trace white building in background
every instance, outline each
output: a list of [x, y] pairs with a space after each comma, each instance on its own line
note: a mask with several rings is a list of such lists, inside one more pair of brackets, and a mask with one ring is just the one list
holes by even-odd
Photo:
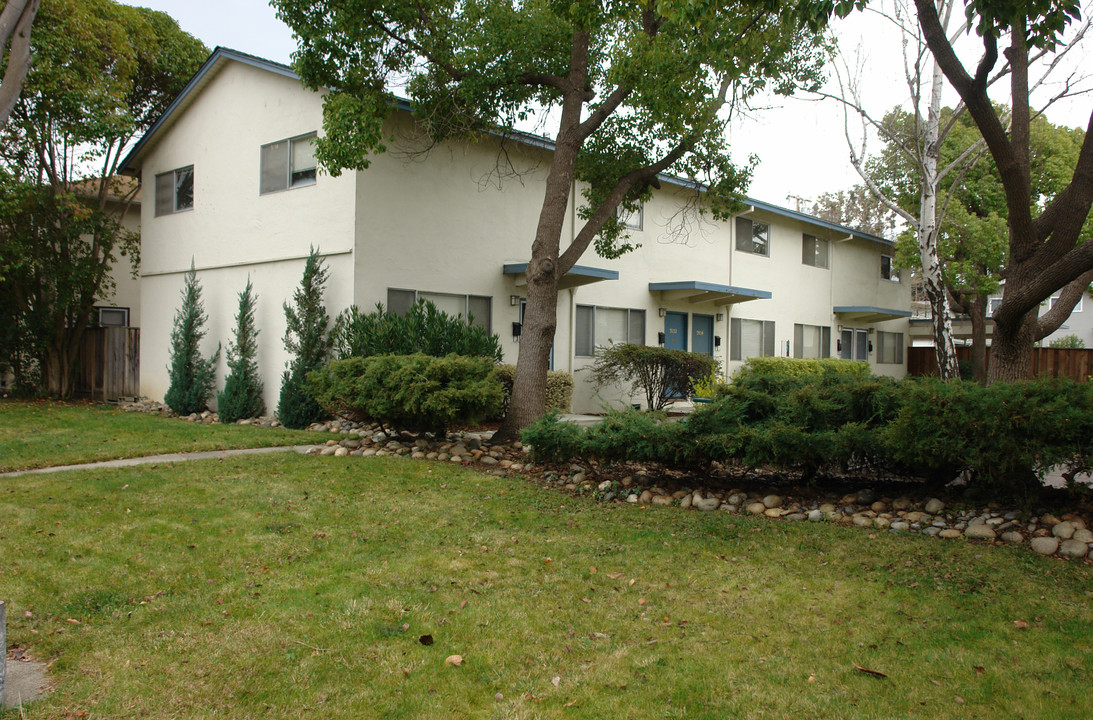
[[[250, 277], [258, 294], [259, 357], [268, 407], [275, 408], [285, 363], [283, 302], [291, 300], [311, 245], [320, 248], [330, 272], [325, 301], [332, 315], [353, 304], [368, 312], [379, 302], [398, 312], [417, 299], [430, 299], [447, 312], [469, 314], [500, 337], [507, 362], [516, 362], [527, 263], [551, 155], [551, 143], [533, 136], [444, 144], [422, 155], [411, 116], [402, 108], [389, 128], [397, 140], [364, 171], [333, 177], [317, 172], [309, 141], [322, 131], [322, 95], [305, 89], [289, 67], [219, 47], [123, 163], [124, 171], [142, 179], [141, 393], [160, 400], [166, 391], [169, 338], [184, 278], [193, 261], [202, 284], [209, 319], [208, 352], [231, 338], [238, 295]], [[574, 411], [598, 411], [605, 402], [631, 402], [631, 397], [591, 389], [586, 374], [595, 347], [624, 340], [704, 352], [718, 358], [728, 374], [751, 356], [846, 357], [869, 361], [877, 374], [905, 375], [910, 311], [910, 284], [892, 268], [892, 242], [755, 200], [730, 223], [707, 220], [680, 228], [680, 212], [695, 192], [685, 181], [662, 177], [662, 187], [628, 224], [639, 250], [609, 262], [589, 252], [562, 281], [552, 367], [575, 373]], [[575, 185], [562, 245], [580, 228], [574, 209], [581, 195]], [[500, 156], [511, 171], [498, 173]]]

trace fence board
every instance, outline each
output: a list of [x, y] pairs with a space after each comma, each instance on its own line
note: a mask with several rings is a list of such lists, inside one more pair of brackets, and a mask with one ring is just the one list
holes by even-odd
[[[1093, 373], [1093, 349], [1047, 348], [1035, 348], [1033, 352], [1032, 370], [1029, 378], [1045, 375], [1056, 377], [1065, 377], [1081, 382], [1087, 382]], [[910, 347], [907, 356], [908, 376], [934, 376], [938, 375], [936, 359], [933, 347]], [[971, 348], [966, 346], [956, 348], [958, 360], [971, 361]], [[988, 363], [991, 349], [987, 347]]]
[[75, 394], [99, 400], [115, 400], [121, 397], [139, 397], [139, 354], [140, 328], [108, 327], [103, 328], [91, 328], [85, 331], [77, 359]]

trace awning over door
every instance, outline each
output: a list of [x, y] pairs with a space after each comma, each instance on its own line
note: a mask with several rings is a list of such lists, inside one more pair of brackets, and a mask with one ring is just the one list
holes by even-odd
[[[616, 280], [620, 277], [618, 271], [587, 266], [574, 265], [566, 275], [562, 277], [559, 283], [559, 289], [566, 289], [589, 284], [606, 280]], [[506, 263], [503, 267], [503, 274], [515, 277], [516, 285], [521, 286], [526, 285], [526, 271], [529, 263]]]
[[692, 281], [661, 282], [649, 283], [650, 292], [659, 292], [664, 301], [673, 301], [684, 300], [693, 304], [709, 303], [715, 305], [726, 305], [758, 299], [769, 299], [773, 294], [769, 291], [691, 280]]
[[873, 306], [837, 306], [833, 308], [834, 314], [844, 321], [853, 322], [878, 322], [911, 317], [912, 312], [908, 310], [885, 308]]

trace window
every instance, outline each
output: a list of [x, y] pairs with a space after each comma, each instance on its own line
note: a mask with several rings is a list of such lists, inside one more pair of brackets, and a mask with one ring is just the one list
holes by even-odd
[[469, 318], [470, 324], [484, 328], [487, 332], [491, 331], [491, 298], [486, 296], [463, 295], [399, 289], [388, 289], [388, 311], [398, 315], [404, 315], [416, 302], [429, 301], [439, 310], [451, 316]]
[[840, 358], [849, 360], [868, 361], [868, 337], [867, 330], [861, 329], [844, 328], [841, 333], [838, 350]]
[[[1079, 299], [1077, 304], [1074, 307], [1071, 312], [1073, 313], [1082, 312], [1083, 303], [1084, 297], [1084, 293], [1083, 296]], [[1059, 300], [1059, 295], [1054, 295], [1049, 298], [1048, 305], [1049, 310], [1053, 308], [1055, 303]]]
[[988, 315], [993, 318], [993, 317], [1002, 303], [1002, 297], [991, 297], [989, 300], [989, 308]]
[[745, 360], [751, 357], [767, 357], [775, 355], [775, 349], [774, 322], [735, 318], [731, 318], [730, 323], [730, 360]]
[[629, 212], [619, 205], [616, 210], [617, 216], [625, 228], [641, 231], [643, 228], [643, 206], [639, 206], [637, 210], [633, 212]]
[[260, 194], [268, 193], [315, 184], [316, 180], [316, 163], [314, 151], [315, 132], [305, 135], [268, 144], [261, 147], [260, 168]]
[[736, 250], [769, 257], [769, 239], [770, 231], [768, 223], [755, 222], [748, 218], [737, 217], [736, 222]]
[[899, 272], [893, 268], [893, 257], [886, 255], [881, 255], [881, 275], [883, 279], [889, 280], [895, 282], [900, 282]]
[[96, 307], [98, 315], [98, 325], [101, 327], [128, 327], [129, 323], [129, 308], [109, 307]]
[[830, 326], [818, 326], [799, 324], [794, 324], [794, 358], [808, 358], [813, 359], [830, 357], [831, 331]]
[[903, 333], [894, 333], [877, 331], [876, 363], [881, 364], [902, 364], [904, 360], [904, 338]]
[[829, 266], [829, 241], [805, 234], [807, 235], [803, 235], [802, 252], [802, 260], [803, 264], [819, 268], [827, 269]]
[[155, 176], [155, 217], [166, 215], [192, 209], [194, 205], [194, 169], [192, 165]]
[[625, 342], [638, 345], [645, 345], [645, 310], [577, 305], [576, 310], [575, 347], [574, 352], [575, 356], [592, 357], [597, 346], [606, 346]]

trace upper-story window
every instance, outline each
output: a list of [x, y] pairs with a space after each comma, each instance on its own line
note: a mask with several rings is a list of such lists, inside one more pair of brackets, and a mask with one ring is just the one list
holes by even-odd
[[[1078, 300], [1077, 304], [1073, 307], [1072, 313], [1079, 313], [1083, 311], [1083, 307], [1084, 293], [1083, 297]], [[1052, 309], [1061, 296], [1058, 295], [1054, 295], [1049, 298], [1048, 305], [1048, 310]]]
[[892, 256], [885, 255], [881, 255], [881, 275], [883, 279], [889, 280], [895, 282], [899, 282], [900, 278], [898, 270], [894, 269]]
[[829, 268], [829, 242], [828, 240], [805, 234], [803, 235], [802, 252], [802, 260], [803, 264], [825, 269]]
[[304, 186], [315, 184], [317, 166], [314, 153], [314, 144], [316, 132], [261, 146], [260, 173], [260, 194], [264, 194]]
[[193, 165], [156, 175], [155, 180], [155, 217], [192, 209], [194, 205], [194, 170]]
[[736, 250], [769, 257], [770, 251], [769, 246], [770, 228], [767, 223], [754, 221], [749, 218], [737, 217], [736, 222]]
[[620, 206], [616, 210], [617, 216], [625, 228], [639, 231], [643, 230], [643, 214], [644, 208], [642, 204], [635, 212], [629, 212]]

